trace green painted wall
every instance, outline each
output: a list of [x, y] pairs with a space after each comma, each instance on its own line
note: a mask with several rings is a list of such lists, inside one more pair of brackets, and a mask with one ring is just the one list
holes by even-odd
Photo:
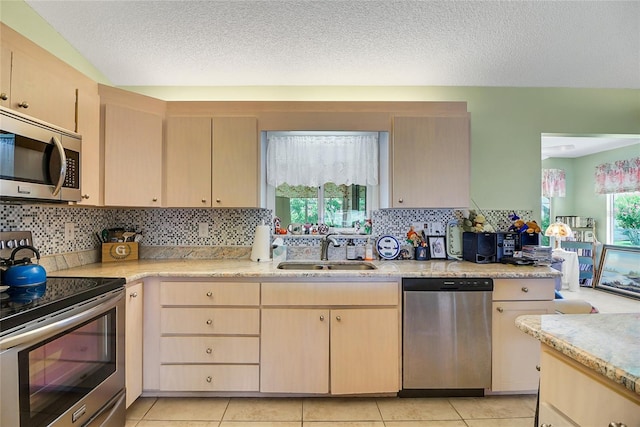
[[[459, 87], [337, 87], [297, 86], [293, 87], [127, 87], [126, 89], [167, 100], [313, 100], [356, 101], [467, 101], [471, 116], [472, 168], [472, 199], [481, 209], [511, 209], [540, 211], [540, 139], [542, 133], [609, 134], [640, 134], [640, 90], [547, 88]], [[1, 18], [5, 23], [79, 69], [91, 68], [57, 33], [41, 28], [42, 20], [21, 0], [2, 0]], [[107, 78], [97, 78], [95, 73], [85, 73], [103, 83]]]

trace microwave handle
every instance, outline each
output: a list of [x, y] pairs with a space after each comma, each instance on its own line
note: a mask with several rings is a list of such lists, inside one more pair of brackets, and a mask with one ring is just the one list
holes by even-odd
[[53, 196], [57, 196], [61, 189], [65, 179], [67, 170], [67, 166], [66, 157], [63, 146], [58, 138], [54, 136], [52, 140], [57, 149], [60, 156], [61, 164], [60, 173], [58, 181], [54, 190], [52, 194]]

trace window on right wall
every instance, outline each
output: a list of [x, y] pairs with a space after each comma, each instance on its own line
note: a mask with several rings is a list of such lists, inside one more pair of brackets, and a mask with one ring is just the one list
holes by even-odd
[[608, 204], [607, 215], [607, 243], [615, 245], [640, 247], [640, 192], [626, 192], [624, 193], [611, 193], [607, 195]]

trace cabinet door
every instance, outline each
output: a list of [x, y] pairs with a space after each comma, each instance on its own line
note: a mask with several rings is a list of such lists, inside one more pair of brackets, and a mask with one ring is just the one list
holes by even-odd
[[397, 392], [399, 388], [399, 331], [398, 310], [393, 308], [367, 308], [357, 309], [331, 310], [331, 394], [370, 393]]
[[105, 173], [105, 206], [123, 206], [156, 207], [161, 206], [162, 177], [162, 133], [163, 119], [158, 115], [115, 105], [105, 105], [105, 128], [104, 132], [105, 144], [105, 157], [104, 161]]
[[125, 367], [126, 407], [130, 406], [142, 392], [143, 376], [143, 281], [133, 285], [127, 286], [126, 293], [125, 323], [126, 328], [125, 341]]
[[11, 83], [11, 95], [10, 102], [11, 108], [58, 126], [74, 131], [76, 127], [76, 88], [70, 78], [62, 72], [52, 71], [50, 66], [20, 50], [14, 50], [12, 60]]
[[264, 308], [262, 312], [261, 351], [260, 370], [260, 392], [299, 393], [328, 393], [329, 389], [329, 311], [325, 309], [270, 309]]
[[212, 119], [207, 117], [169, 117], [167, 121], [166, 154], [165, 168], [166, 190], [165, 206], [172, 207], [211, 207], [211, 165]]
[[469, 117], [466, 115], [449, 117], [395, 117], [393, 125], [392, 168], [392, 195], [391, 204], [393, 208], [444, 207], [464, 207], [469, 205], [470, 189], [470, 164]]
[[529, 314], [554, 314], [553, 301], [494, 301], [492, 305], [493, 312], [492, 319], [492, 391], [530, 391], [537, 390], [539, 381], [539, 373], [537, 369], [540, 363], [540, 341], [524, 333], [515, 326], [516, 317]]
[[78, 89], [78, 118], [77, 129], [78, 133], [82, 135], [82, 155], [81, 180], [82, 200], [78, 203], [84, 205], [98, 206], [103, 204], [101, 190], [101, 178], [102, 164], [100, 154], [100, 99], [97, 89], [97, 84], [92, 83]]
[[3, 43], [0, 46], [0, 106], [6, 107], [10, 107], [11, 85], [11, 71], [12, 53], [10, 48]]
[[259, 207], [259, 148], [257, 130], [257, 119], [253, 117], [215, 117], [213, 121], [212, 179], [212, 187], [213, 207]]

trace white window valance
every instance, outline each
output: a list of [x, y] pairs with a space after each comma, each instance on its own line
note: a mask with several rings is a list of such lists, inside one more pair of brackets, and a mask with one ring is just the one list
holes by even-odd
[[304, 135], [268, 136], [267, 155], [267, 180], [268, 184], [275, 187], [281, 184], [313, 186], [319, 186], [329, 182], [339, 184], [378, 185], [378, 159], [379, 155], [377, 134], [368, 134], [364, 135]]

